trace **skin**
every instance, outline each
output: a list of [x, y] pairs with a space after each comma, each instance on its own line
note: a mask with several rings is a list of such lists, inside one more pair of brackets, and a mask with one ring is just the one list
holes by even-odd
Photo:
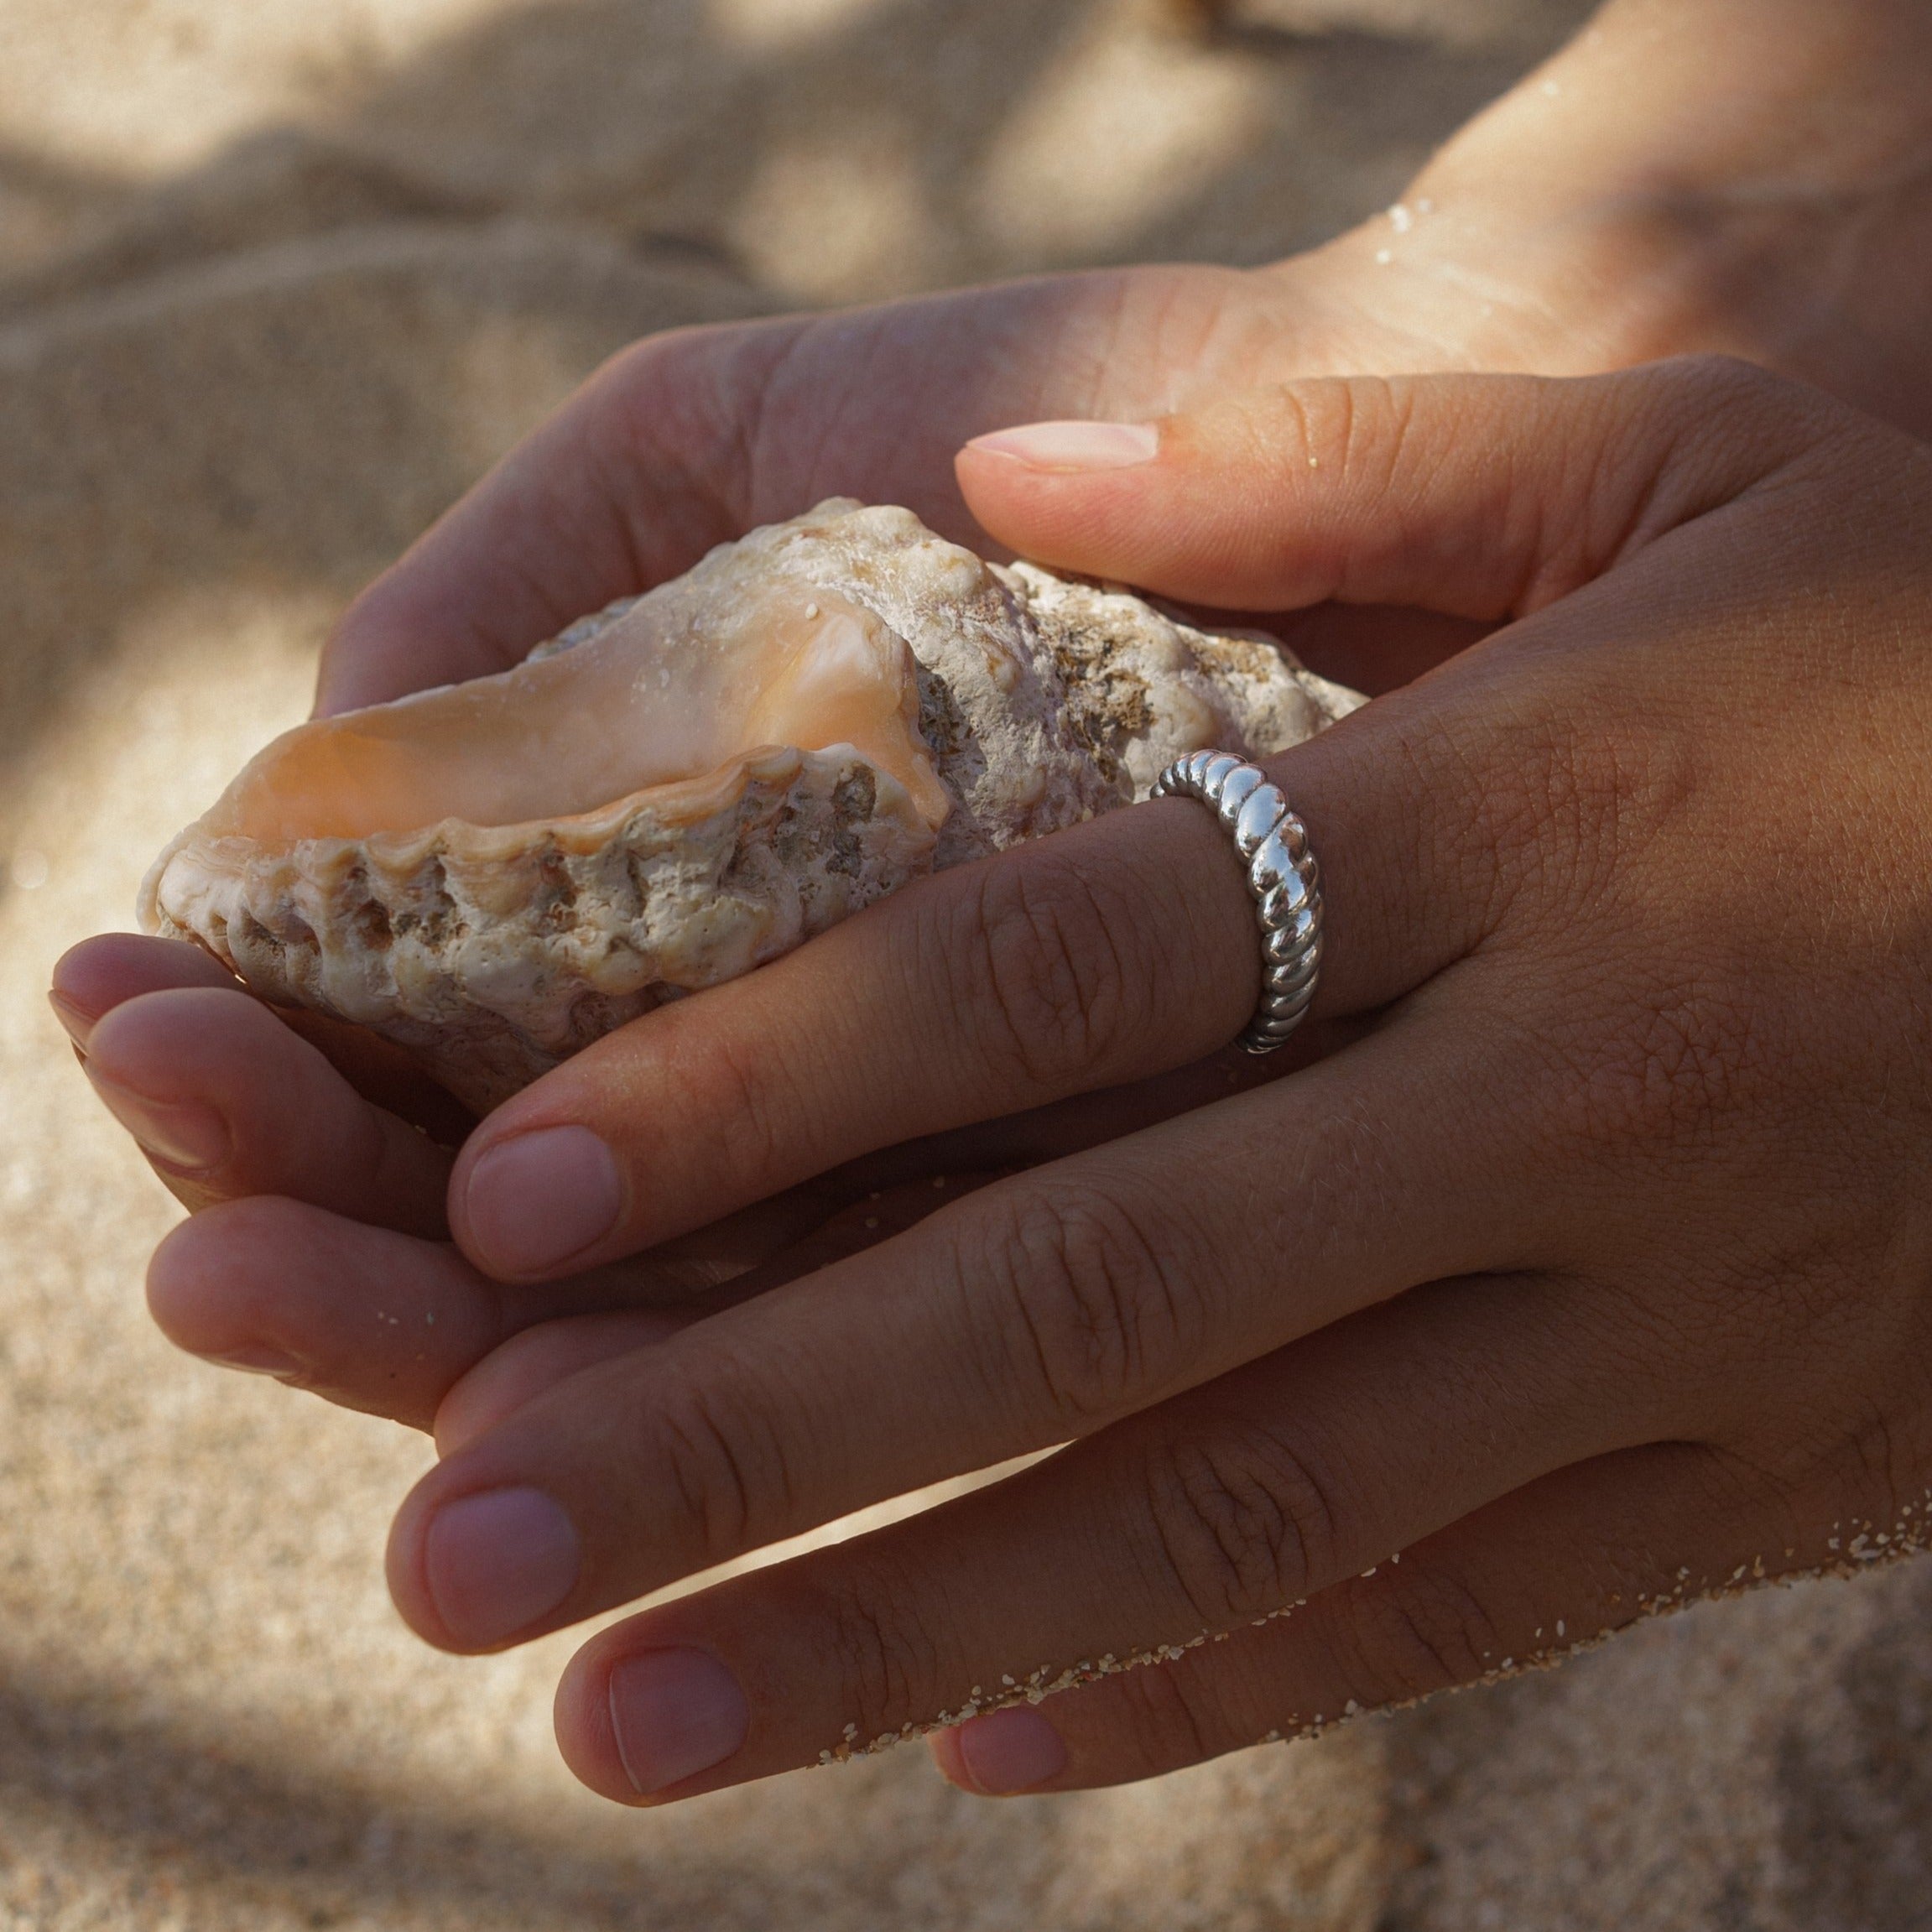
[[[1252, 918], [1221, 834], [1185, 802], [1140, 809], [914, 889], [759, 974], [614, 1034], [498, 1112], [456, 1154], [399, 1124], [434, 1102], [336, 1038], [301, 1038], [188, 950], [117, 936], [68, 956], [55, 997], [96, 1085], [195, 1215], [156, 1256], [150, 1299], [183, 1346], [435, 1430], [445, 1458], [398, 1518], [391, 1575], [411, 1623], [452, 1649], [519, 1641], [907, 1487], [1072, 1440], [1061, 1456], [925, 1518], [689, 1598], [600, 1635], [560, 1687], [559, 1738], [580, 1777], [626, 1803], [686, 1796], [962, 1710], [977, 1685], [1211, 1634], [1225, 1641], [945, 1733], [940, 1764], [969, 1789], [1068, 1789], [1159, 1771], [1342, 1711], [1415, 1695], [1629, 1618], [1643, 1597], [1835, 1560], [1855, 1518], [1890, 1535], [1926, 1487], [1923, 997], [1909, 940], [1924, 907], [1924, 574], [1932, 487], [1922, 446], [1763, 378], [1705, 365], [1587, 383], [1308, 382], [1341, 367], [1603, 367], [1673, 346], [1743, 346], [1917, 423], [1912, 332], [1891, 313], [1922, 268], [1918, 112], [1884, 111], [1926, 33], [1908, 8], [1778, 9], [1676, 9], [1674, 20], [1760, 67], [1716, 127], [1656, 81], [1667, 9], [1623, 6], [1547, 76], [1580, 102], [1553, 148], [1540, 81], [1476, 125], [1413, 191], [1439, 208], [1393, 249], [1385, 224], [1272, 271], [1142, 270], [659, 340], [621, 357], [357, 605], [325, 659], [325, 709], [498, 667], [572, 616], [685, 565], [706, 544], [832, 490], [912, 503], [942, 527], [1223, 607], [1302, 613], [1284, 628], [1320, 667], [1392, 695], [1278, 764], [1328, 875], [1331, 945], [1316, 1027], [1265, 1069], [1218, 1054], [1255, 997]], [[489, 1154], [537, 1127], [588, 1129], [612, 1151], [622, 1216], [611, 1236], [555, 1265], [507, 1266], [466, 1191]], [[551, 1496], [570, 1518], [577, 1573], [555, 1605], [486, 1635], [429, 1570], [436, 1511], [507, 1487]], [[747, 1700], [742, 1744], [646, 1794], [612, 1732], [613, 1673], [666, 1651], [722, 1664]], [[1158, 458], [1097, 471], [961, 442], [1002, 424], [1055, 415], [1159, 421]], [[1824, 153], [1791, 101], [1862, 73], [1875, 105], [1847, 151]], [[371, 1297], [426, 1320], [370, 1345]]]
[[[1827, 1566], [1860, 1527], [1908, 1541], [1932, 1494], [1932, 1083], [1927, 1077], [1932, 730], [1932, 456], [1920, 445], [1748, 370], [1696, 363], [1575, 385], [1492, 379], [1290, 385], [1165, 421], [1153, 464], [1085, 474], [971, 451], [961, 469], [982, 516], [1065, 562], [1101, 568], [1127, 553], [1176, 595], [1212, 575], [1297, 604], [1314, 593], [1422, 600], [1504, 627], [1421, 682], [1274, 762], [1332, 881], [1324, 1013], [1374, 1018], [1362, 1038], [1287, 1077], [990, 1187], [887, 1244], [558, 1388], [445, 1461], [404, 1505], [392, 1543], [392, 1587], [414, 1627], [456, 1648], [427, 1540], [436, 1512], [475, 1493], [528, 1484], [562, 1502], [582, 1544], [575, 1586], [533, 1627], [552, 1628], [888, 1491], [1071, 1440], [1048, 1462], [915, 1521], [726, 1584], [601, 1633], [560, 1690], [559, 1737], [578, 1775], [612, 1797], [638, 1796], [609, 1732], [613, 1672], [683, 1646], [726, 1665], [750, 1703], [745, 1743], [670, 1797], [807, 1762], [850, 1721], [868, 1739], [961, 1709], [976, 1685], [1216, 1636], [1177, 1666], [1121, 1674], [1018, 1719], [1050, 1728], [1065, 1756], [1047, 1789], [1142, 1773], [1479, 1674], [1732, 1577]], [[682, 1025], [617, 1035], [506, 1110], [505, 1136], [563, 1117], [630, 1137], [629, 1247], [731, 1204], [743, 1184], [696, 1161], [655, 1093], [711, 1091], [711, 1156], [748, 1114], [760, 1147], [839, 1151], [1153, 1071], [1225, 1036], [1254, 992], [1229, 971], [1252, 914], [1208, 815], [1174, 800], [925, 886], [720, 997], [702, 1039], [758, 1040], [712, 1083]], [[822, 1016], [810, 1034], [759, 1025], [768, 1002]]]

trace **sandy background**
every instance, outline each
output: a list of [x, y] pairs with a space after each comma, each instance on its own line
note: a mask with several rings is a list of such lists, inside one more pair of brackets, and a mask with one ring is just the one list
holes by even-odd
[[1201, 34], [1176, 0], [0, 0], [0, 1928], [575, 1931], [592, 1928], [1464, 1932], [1464, 1929], [1902, 1932], [1932, 1920], [1932, 1565], [1763, 1596], [1653, 1626], [1564, 1671], [1117, 1794], [986, 1806], [950, 1794], [913, 1752], [639, 1816], [581, 1794], [554, 1760], [548, 1691], [569, 1639], [482, 1664], [436, 1657], [404, 1636], [380, 1586], [388, 1512], [426, 1457], [419, 1440], [174, 1357], [140, 1312], [142, 1263], [175, 1211], [88, 1097], [39, 997], [50, 960], [76, 935], [124, 923], [143, 862], [264, 737], [301, 714], [316, 644], [340, 603], [609, 349], [652, 327], [1055, 264], [1184, 254], [1251, 261], [1318, 239], [1388, 199], [1429, 148], [1581, 16], [1571, 0], [1252, 0], [1229, 32]]

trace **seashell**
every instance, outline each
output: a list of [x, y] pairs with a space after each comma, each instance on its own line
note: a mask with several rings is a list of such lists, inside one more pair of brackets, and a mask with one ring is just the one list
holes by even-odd
[[1259, 633], [1207, 634], [1126, 591], [982, 560], [930, 532], [909, 511], [836, 500], [714, 550], [684, 576], [577, 622], [508, 672], [300, 726], [273, 742], [156, 861], [140, 892], [143, 929], [198, 941], [267, 1000], [330, 1013], [398, 1043], [467, 1106], [483, 1112], [607, 1032], [663, 1002], [747, 971], [927, 872], [1004, 849], [1142, 797], [1169, 759], [1210, 744], [1252, 755], [1298, 742], [1363, 701], [1308, 672]]

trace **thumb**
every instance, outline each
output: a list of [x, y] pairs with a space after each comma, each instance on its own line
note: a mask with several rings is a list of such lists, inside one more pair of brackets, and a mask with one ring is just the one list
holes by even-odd
[[1308, 379], [1240, 393], [1147, 424], [1041, 423], [976, 438], [958, 454], [956, 470], [967, 503], [987, 531], [1023, 556], [1197, 603], [1257, 612], [1299, 608], [1329, 601], [1416, 607], [1492, 623], [1522, 616], [1559, 599], [1669, 531], [1741, 496], [1830, 434], [1835, 413], [1825, 398], [1740, 362], [1700, 357], [1582, 380], [1467, 375]]

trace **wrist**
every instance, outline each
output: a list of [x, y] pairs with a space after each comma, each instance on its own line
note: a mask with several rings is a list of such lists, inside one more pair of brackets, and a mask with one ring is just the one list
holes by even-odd
[[1405, 330], [1440, 367], [1507, 367], [1573, 374], [1694, 351], [1726, 351], [1817, 382], [1922, 431], [1932, 430], [1932, 385], [1922, 372], [1932, 293], [1932, 13], [1918, 0], [1850, 0], [1826, 8], [1806, 0], [1618, 0], [1592, 29], [1466, 128], [1424, 169], [1398, 204], [1309, 258], [1325, 284], [1382, 322]]

